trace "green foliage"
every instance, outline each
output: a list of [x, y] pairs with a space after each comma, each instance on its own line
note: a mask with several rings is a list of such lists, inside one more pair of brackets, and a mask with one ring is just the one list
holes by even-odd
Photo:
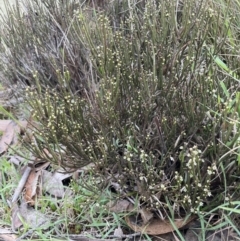
[[[239, 88], [236, 84], [237, 73], [233, 74], [235, 66], [231, 64], [234, 57], [224, 57], [228, 64], [224, 66], [220, 61], [221, 54], [226, 51], [228, 41], [232, 41], [229, 24], [224, 24], [227, 11], [223, 13], [221, 5], [214, 5], [214, 1], [195, 1], [187, 0], [180, 4], [178, 1], [128, 1], [128, 4], [113, 3], [100, 11], [83, 4], [75, 9], [75, 0], [65, 3], [46, 1], [42, 4], [34, 0], [32, 5], [28, 4], [26, 17], [19, 12], [9, 16], [7, 24], [10, 34], [2, 37], [9, 52], [7, 56], [1, 51], [6, 60], [2, 64], [2, 68], [6, 69], [5, 76], [12, 82], [19, 80], [31, 86], [26, 91], [34, 120], [40, 124], [38, 128], [33, 127], [33, 142], [25, 144], [36, 156], [47, 159], [53, 163], [63, 166], [67, 171], [80, 168], [93, 163], [92, 172], [96, 177], [94, 185], [104, 187], [110, 182], [117, 183], [127, 195], [138, 197], [141, 202], [153, 210], [159, 210], [168, 213], [167, 204], [173, 205], [177, 214], [210, 210], [223, 202], [229, 194], [234, 201], [239, 195], [239, 189], [232, 191], [226, 189], [236, 181], [240, 173], [239, 166]], [[38, 9], [37, 15], [33, 9]]]
[[0, 225], [9, 225], [11, 222], [11, 211], [8, 205], [8, 201], [13, 193], [15, 188], [16, 188], [18, 179], [18, 174], [15, 169], [13, 165], [5, 158], [7, 157], [1, 157], [0, 162], [0, 212], [1, 218]]

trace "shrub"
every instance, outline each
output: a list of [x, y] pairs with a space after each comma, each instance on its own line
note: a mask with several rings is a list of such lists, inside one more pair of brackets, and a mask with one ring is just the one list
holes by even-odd
[[[133, 1], [113, 3], [100, 9], [94, 9], [82, 4], [77, 9], [73, 9], [75, 1], [63, 4], [59, 8], [52, 5], [52, 1], [45, 1], [44, 5], [40, 4], [36, 15], [32, 6], [27, 4], [27, 15], [23, 16], [17, 12], [20, 22], [15, 21], [16, 15], [10, 15], [9, 22], [10, 34], [3, 37], [10, 55], [4, 55], [5, 76], [13, 82], [19, 80], [31, 86], [27, 90], [28, 102], [32, 108], [33, 118], [40, 124], [40, 128], [33, 128], [34, 142], [25, 144], [36, 156], [47, 159], [54, 164], [61, 165], [68, 171], [94, 163], [92, 170], [96, 178], [96, 185], [104, 187], [109, 183], [117, 183], [127, 195], [138, 196], [141, 202], [153, 210], [159, 210], [168, 213], [167, 204], [174, 206], [176, 213], [182, 211], [196, 213], [198, 209], [207, 211], [223, 202], [228, 194], [234, 200], [240, 191], [225, 190], [236, 181], [239, 174], [238, 153], [230, 150], [237, 150], [239, 135], [239, 92], [235, 85], [232, 74], [220, 73], [217, 58], [220, 54], [225, 52], [228, 41], [229, 26], [225, 25], [221, 8], [212, 1], [195, 1], [187, 0], [182, 3], [171, 1]], [[33, 0], [33, 6], [40, 3]], [[27, 37], [23, 38], [23, 28]], [[231, 62], [227, 62], [231, 70]]]
[[19, 4], [15, 10], [8, 9], [8, 18], [3, 20], [4, 27], [1, 37], [3, 44], [1, 47], [1, 62], [0, 66], [4, 73], [3, 80], [6, 83], [13, 84], [21, 82], [28, 85], [34, 85], [36, 83], [33, 77], [35, 72], [38, 72], [39, 80], [39, 84], [47, 85], [52, 87], [61, 86], [62, 82], [59, 83], [58, 76], [59, 78], [58, 70], [62, 72], [67, 69], [71, 72], [71, 86], [76, 91], [80, 91], [87, 88], [86, 82], [90, 73], [87, 50], [81, 42], [79, 42], [74, 31], [69, 31], [74, 12], [78, 5], [76, 0], [63, 2], [59, 1], [46, 1], [44, 2], [36, 0], [24, 1], [22, 8]]

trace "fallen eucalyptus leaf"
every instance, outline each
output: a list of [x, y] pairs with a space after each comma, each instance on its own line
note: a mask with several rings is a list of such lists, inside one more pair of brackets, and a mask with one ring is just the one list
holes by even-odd
[[45, 170], [42, 171], [43, 179], [43, 190], [44, 190], [50, 194], [55, 197], [61, 198], [64, 196], [64, 192], [65, 193], [63, 184], [61, 178], [56, 177], [58, 176], [53, 176], [53, 174]]
[[[146, 224], [142, 219], [142, 222], [139, 222], [138, 215], [131, 215], [133, 216], [128, 216], [125, 218], [126, 222], [130, 228], [136, 232], [138, 232], [151, 235], [158, 235], [172, 232], [174, 231], [174, 227], [173, 226], [169, 220], [162, 220], [159, 218], [153, 218]], [[183, 227], [196, 218], [195, 216], [190, 216], [189, 218], [185, 219], [184, 218], [180, 219], [176, 219], [173, 221], [175, 226], [179, 229]]]

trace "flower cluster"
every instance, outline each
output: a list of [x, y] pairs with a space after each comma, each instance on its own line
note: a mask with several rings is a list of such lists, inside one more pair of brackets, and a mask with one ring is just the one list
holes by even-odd
[[173, 180], [176, 190], [179, 190], [179, 192], [176, 196], [177, 202], [180, 203], [187, 209], [194, 213], [198, 212], [198, 209], [204, 206], [204, 202], [212, 196], [211, 189], [211, 182], [215, 176], [217, 169], [216, 161], [209, 165], [208, 162], [202, 156], [202, 151], [198, 149], [196, 145], [192, 147], [188, 148], [187, 142], [181, 147], [181, 151], [179, 157], [181, 162], [181, 166], [179, 171], [175, 171], [175, 174]]

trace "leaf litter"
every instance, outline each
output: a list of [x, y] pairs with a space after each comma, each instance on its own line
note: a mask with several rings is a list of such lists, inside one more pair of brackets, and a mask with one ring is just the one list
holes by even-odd
[[[38, 199], [44, 195], [51, 195], [56, 198], [63, 198], [65, 192], [62, 180], [69, 178], [72, 174], [65, 175], [57, 172], [59, 171], [57, 170], [53, 173], [46, 170], [50, 165], [50, 162], [42, 161], [39, 166], [39, 160], [34, 159], [26, 164], [25, 158], [15, 155], [11, 155], [7, 153], [8, 150], [18, 144], [19, 144], [19, 136], [22, 132], [26, 131], [27, 123], [26, 121], [15, 122], [11, 120], [0, 120], [0, 130], [2, 134], [0, 142], [0, 153], [1, 155], [5, 154], [10, 164], [11, 162], [20, 172], [21, 177], [17, 187], [16, 188], [11, 200], [8, 200], [9, 207], [11, 208], [11, 216], [12, 220], [11, 231], [4, 228], [0, 228], [0, 239], [5, 240], [17, 240], [16, 232], [23, 226], [26, 226], [31, 230], [41, 227], [43, 229], [45, 229], [52, 225], [51, 220], [47, 215], [34, 208], [38, 203]], [[38, 163], [38, 165], [31, 164], [33, 163]]]

